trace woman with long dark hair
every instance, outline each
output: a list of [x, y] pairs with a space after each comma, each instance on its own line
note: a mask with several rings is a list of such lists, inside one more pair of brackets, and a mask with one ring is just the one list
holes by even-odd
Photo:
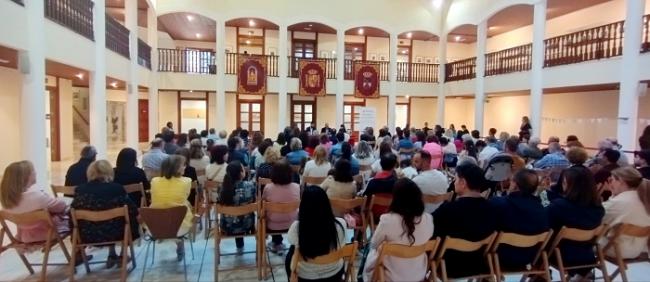
[[[150, 190], [150, 184], [145, 173], [141, 168], [137, 167], [137, 152], [131, 148], [123, 148], [119, 153], [117, 157], [116, 166], [114, 169], [114, 177], [113, 182], [123, 185], [142, 183], [145, 190]], [[140, 192], [134, 192], [129, 194], [129, 196], [134, 203], [139, 207], [141, 206], [141, 198], [142, 196]]]
[[[218, 201], [219, 204], [230, 206], [240, 206], [255, 202], [256, 188], [254, 183], [250, 181], [244, 181], [245, 173], [244, 168], [239, 161], [232, 161], [226, 166], [226, 171]], [[254, 231], [255, 221], [255, 217], [253, 213], [234, 217], [228, 216], [222, 216], [220, 222], [221, 229], [228, 235], [244, 235]], [[243, 254], [244, 240], [241, 236], [235, 239], [238, 254]]]
[[344, 142], [341, 146], [341, 155], [340, 159], [344, 159], [348, 161], [350, 163], [351, 167], [351, 171], [352, 175], [356, 175], [359, 174], [359, 170], [360, 168], [358, 160], [352, 155], [352, 147], [348, 142]]
[[[378, 248], [382, 243], [394, 243], [412, 246], [425, 244], [431, 237], [433, 233], [433, 220], [431, 214], [425, 213], [421, 190], [413, 181], [403, 178], [395, 183], [393, 191], [393, 199], [388, 213], [382, 215], [370, 243], [371, 249], [366, 262], [364, 272], [364, 280], [370, 282], [377, 262]], [[425, 277], [427, 270], [427, 255], [423, 255], [409, 259], [390, 257], [384, 258], [385, 276], [387, 281], [422, 281]]]
[[[291, 245], [290, 249], [286, 257], [285, 265], [288, 275], [291, 273], [290, 268], [291, 259], [297, 246], [304, 261], [325, 255], [342, 247], [345, 243], [345, 228], [346, 224], [344, 220], [340, 218], [336, 218], [333, 214], [329, 200], [325, 192], [317, 186], [309, 186], [304, 189], [299, 209], [298, 220], [294, 222], [289, 229], [288, 234], [288, 240]], [[330, 264], [312, 264], [308, 262], [302, 262], [298, 264], [297, 274], [298, 272], [299, 281], [341, 281], [341, 277], [343, 273], [343, 260], [338, 261]]]

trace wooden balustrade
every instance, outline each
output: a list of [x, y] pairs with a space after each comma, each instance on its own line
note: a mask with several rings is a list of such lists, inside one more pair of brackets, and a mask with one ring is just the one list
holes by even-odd
[[650, 15], [645, 15], [643, 18], [643, 34], [641, 50], [642, 53], [649, 52], [650, 50], [650, 38], [649, 40], [650, 32]]
[[445, 82], [455, 81], [475, 78], [476, 72], [475, 74], [476, 66], [476, 56], [471, 58], [465, 59], [445, 64]]
[[127, 58], [128, 60], [130, 54], [129, 49], [129, 30], [116, 20], [107, 13], [106, 16], [106, 30], [105, 34], [106, 46], [109, 50], [111, 50]]
[[545, 40], [545, 67], [570, 64], [619, 56], [622, 54], [624, 20], [613, 23], [572, 33], [551, 38]]
[[215, 56], [215, 52], [189, 49], [158, 49], [159, 61], [159, 72], [174, 72], [191, 73], [212, 74], [216, 74]]
[[[45, 17], [64, 26], [89, 39], [94, 41], [93, 24], [93, 2], [90, 0], [45, 0]], [[13, 1], [21, 5], [23, 1]]]
[[[336, 79], [336, 58], [325, 58], [323, 59], [317, 59], [325, 61], [326, 65], [325, 72], [326, 79]], [[301, 58], [294, 57], [289, 55], [289, 62], [288, 77], [298, 78], [299, 74], [299, 62]]]
[[[349, 80], [354, 80], [355, 75], [354, 72], [354, 63], [357, 62], [362, 62], [364, 61], [355, 61], [346, 59], [344, 62], [344, 79]], [[383, 61], [366, 61], [364, 62], [372, 63], [378, 63], [379, 65], [379, 75], [380, 81], [388, 81], [388, 72], [389, 62]]]
[[532, 61], [532, 43], [520, 46], [514, 47], [499, 51], [486, 54], [485, 59], [486, 64], [485, 69], [485, 76], [489, 76], [517, 72], [530, 70]]
[[140, 39], [138, 39], [138, 63], [143, 66], [149, 68], [147, 69], [151, 69], [151, 47], [146, 43]]
[[236, 74], [237, 72], [237, 68], [238, 54], [236, 53], [227, 53], [225, 57], [226, 59], [225, 58], [226, 63], [225, 74]]
[[415, 63], [401, 62], [397, 62], [397, 81], [410, 82], [427, 82], [429, 83], [438, 82], [438, 64]]
[[275, 55], [263, 55], [266, 57], [267, 61], [267, 76], [272, 77], [279, 77], [279, 69], [278, 71], [279, 63], [279, 56]]

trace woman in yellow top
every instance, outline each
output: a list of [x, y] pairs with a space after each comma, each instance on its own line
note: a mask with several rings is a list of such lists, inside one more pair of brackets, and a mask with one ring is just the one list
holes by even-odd
[[[182, 236], [188, 233], [192, 225], [193, 215], [191, 204], [187, 200], [191, 190], [191, 179], [186, 177], [182, 177], [185, 167], [185, 158], [180, 155], [171, 155], [163, 161], [161, 165], [161, 176], [151, 179], [151, 208], [169, 208], [179, 206], [186, 206], [187, 210], [186, 214], [177, 234], [178, 236]], [[178, 261], [182, 260], [184, 253], [183, 240], [177, 240], [177, 251]]]

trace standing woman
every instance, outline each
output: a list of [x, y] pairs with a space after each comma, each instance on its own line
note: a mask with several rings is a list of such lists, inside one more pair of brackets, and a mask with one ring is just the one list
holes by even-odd
[[[188, 233], [192, 225], [193, 218], [194, 218], [191, 205], [187, 200], [191, 190], [191, 179], [187, 177], [182, 176], [185, 170], [186, 159], [181, 155], [171, 155], [161, 163], [161, 176], [153, 178], [151, 182], [151, 208], [169, 208], [179, 206], [187, 206], [187, 211], [183, 221], [177, 233], [178, 237]], [[184, 256], [184, 251], [183, 240], [177, 240], [177, 260], [182, 260]]]
[[[228, 206], [241, 206], [255, 202], [256, 188], [253, 182], [243, 180], [246, 174], [244, 168], [239, 161], [232, 161], [227, 167], [221, 192], [217, 203]], [[255, 220], [254, 213], [249, 214], [232, 217], [233, 216], [222, 216], [220, 222], [220, 227], [227, 235], [245, 235], [254, 232]], [[244, 237], [237, 237], [235, 240], [238, 254], [242, 254], [244, 246]]]
[[[114, 182], [122, 185], [126, 185], [142, 183], [144, 190], [147, 191], [150, 189], [150, 184], [145, 173], [141, 168], [137, 167], [137, 154], [135, 150], [131, 148], [124, 148], [119, 152], [114, 170]], [[136, 205], [140, 208], [142, 196], [140, 192], [134, 192], [129, 194], [129, 196]]]
[[[336, 218], [333, 214], [329, 199], [323, 190], [316, 186], [309, 186], [304, 189], [299, 209], [298, 220], [293, 222], [290, 227], [288, 233], [288, 240], [291, 245], [285, 261], [285, 267], [287, 272], [287, 276], [291, 277], [291, 271], [290, 266], [295, 249], [297, 246], [304, 261], [325, 255], [337, 250], [345, 245], [345, 228], [346, 224], [344, 220], [340, 218]], [[298, 263], [297, 267], [298, 281], [340, 281], [344, 270], [344, 264], [342, 259], [335, 262], [327, 264], [313, 264], [305, 261]]]
[[520, 140], [527, 136], [529, 139], [531, 135], [532, 125], [531, 127], [529, 119], [527, 116], [523, 116], [522, 119], [522, 123], [520, 127], [520, 131], [519, 134]]

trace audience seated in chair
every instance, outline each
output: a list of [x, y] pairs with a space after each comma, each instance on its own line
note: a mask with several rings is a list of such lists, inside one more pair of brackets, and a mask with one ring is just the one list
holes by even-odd
[[78, 162], [70, 166], [66, 174], [65, 181], [65, 186], [76, 186], [87, 183], [88, 181], [86, 174], [87, 170], [91, 163], [95, 161], [97, 153], [96, 148], [90, 145], [88, 145], [83, 148], [81, 152], [81, 156]]
[[[75, 195], [70, 207], [79, 210], [85, 210], [96, 211], [109, 210], [127, 205], [129, 212], [129, 218], [135, 219], [138, 215], [138, 208], [125, 191], [122, 185], [113, 182], [114, 173], [111, 164], [105, 160], [100, 160], [92, 163], [88, 168], [87, 175], [89, 183], [78, 186], [75, 190]], [[116, 241], [122, 240], [124, 235], [124, 219], [114, 219], [106, 222], [79, 222], [80, 240], [83, 243], [96, 243]], [[118, 257], [113, 244], [109, 248], [109, 253], [106, 265], [107, 269], [119, 264], [122, 259]], [[132, 240], [136, 240], [140, 237], [139, 230], [139, 225], [137, 220], [130, 220], [130, 227]]]
[[337, 161], [343, 159], [347, 160], [350, 164], [351, 174], [354, 175], [358, 175], [359, 173], [360, 168], [359, 161], [353, 156], [352, 152], [352, 148], [351, 144], [347, 142], [343, 142], [341, 146], [341, 154], [340, 158], [337, 159]]
[[[186, 148], [179, 148], [175, 153], [175, 155], [179, 155], [185, 157], [184, 170], [182, 176], [191, 179], [192, 183], [198, 183], [198, 176], [195, 168], [190, 165], [190, 150]], [[190, 193], [187, 199], [190, 204], [194, 206], [196, 194], [196, 189], [191, 189]]]
[[[391, 153], [389, 153], [381, 156], [380, 162], [382, 170], [376, 174], [374, 178], [371, 179], [362, 194], [365, 196], [369, 197], [373, 195], [377, 195], [380, 197], [392, 198], [393, 187], [398, 178], [394, 170], [397, 164], [397, 156]], [[373, 208], [372, 212], [377, 220], [381, 215], [388, 211], [383, 208]]]
[[[194, 219], [193, 209], [190, 203], [187, 199], [190, 194], [192, 179], [182, 176], [185, 170], [186, 158], [180, 155], [172, 155], [163, 161], [161, 168], [161, 176], [151, 180], [151, 208], [168, 208], [178, 206], [185, 206], [188, 208], [182, 224], [176, 235], [180, 236], [187, 234], [192, 226]], [[177, 247], [176, 251], [178, 260], [181, 260], [184, 256], [184, 248], [182, 240], [177, 240]]]
[[[447, 236], [476, 242], [486, 238], [496, 231], [496, 220], [494, 208], [489, 203], [480, 193], [486, 182], [481, 168], [474, 164], [460, 164], [456, 169], [455, 191], [458, 196], [455, 201], [443, 203], [433, 214], [433, 219], [435, 227], [434, 236], [443, 239]], [[486, 272], [487, 267], [482, 251], [468, 253], [449, 250], [445, 255], [448, 277], [465, 277]]]
[[256, 174], [257, 178], [271, 178], [272, 169], [275, 163], [280, 161], [282, 158], [280, 151], [274, 147], [269, 147], [266, 151], [264, 156], [265, 162], [261, 164], [256, 170]]
[[[279, 203], [295, 201], [300, 201], [300, 188], [298, 184], [292, 182], [292, 176], [293, 172], [290, 166], [286, 161], [282, 160], [274, 163], [271, 173], [271, 184], [266, 185], [263, 191], [262, 197], [263, 201]], [[292, 214], [276, 214], [269, 212], [267, 215], [267, 229], [273, 231], [280, 231], [287, 230], [296, 219], [299, 211]], [[267, 246], [275, 253], [282, 254], [283, 250], [283, 240], [282, 235], [272, 235], [272, 242]]]
[[160, 138], [155, 138], [151, 143], [150, 150], [145, 153], [142, 158], [142, 165], [148, 179], [151, 179], [159, 175], [161, 165], [164, 159], [168, 158], [168, 154], [164, 152], [163, 148], [164, 146], [164, 140]]
[[[150, 184], [145, 173], [141, 168], [137, 167], [137, 153], [134, 149], [128, 148], [124, 148], [119, 152], [114, 170], [114, 182], [121, 185], [142, 184], [145, 191], [150, 191]], [[129, 194], [129, 196], [136, 205], [136, 206], [141, 207], [142, 196], [140, 192], [134, 192]]]
[[322, 145], [318, 145], [315, 149], [311, 160], [307, 161], [303, 170], [302, 177], [326, 177], [331, 169], [332, 167], [327, 158], [327, 153], [326, 149]]
[[[381, 215], [379, 222], [370, 242], [370, 250], [364, 268], [364, 281], [370, 281], [378, 259], [378, 247], [383, 243], [394, 243], [412, 246], [425, 244], [431, 237], [434, 228], [431, 215], [425, 212], [421, 191], [413, 181], [406, 179], [400, 179], [395, 184], [392, 202], [387, 213]], [[387, 281], [422, 281], [427, 273], [428, 265], [428, 258], [425, 253], [418, 257], [409, 259], [391, 257], [385, 258], [384, 265], [386, 270], [384, 274]]]
[[300, 139], [296, 137], [295, 137], [291, 139], [290, 146], [291, 152], [289, 152], [286, 156], [286, 158], [290, 165], [301, 165], [305, 160], [309, 158], [309, 156], [307, 152], [302, 148], [302, 143]]
[[245, 149], [242, 138], [236, 137], [230, 137], [227, 142], [228, 150], [228, 156], [227, 161], [229, 163], [235, 160], [239, 161], [243, 166], [247, 167], [249, 162], [249, 156], [241, 149]]
[[[441, 195], [446, 194], [449, 187], [448, 179], [442, 172], [431, 168], [431, 156], [428, 151], [423, 150], [415, 154], [413, 160], [414, 165], [420, 173], [412, 179], [424, 195]], [[433, 213], [441, 204], [431, 204], [427, 203], [424, 210], [428, 213]]]
[[332, 174], [325, 179], [320, 186], [326, 193], [329, 198], [351, 199], [354, 198], [357, 192], [357, 187], [353, 179], [353, 176], [350, 169], [351, 165], [348, 161], [344, 159], [340, 159], [336, 164]]
[[[245, 176], [245, 170], [239, 161], [233, 161], [226, 167], [226, 175], [224, 179], [219, 197], [218, 203], [227, 206], [240, 206], [256, 202], [256, 187], [253, 182], [244, 180]], [[234, 217], [226, 216], [222, 216], [220, 222], [220, 229], [228, 235], [248, 234], [255, 231], [255, 214], [250, 214]], [[243, 253], [244, 243], [244, 238], [235, 238], [237, 253]]]

